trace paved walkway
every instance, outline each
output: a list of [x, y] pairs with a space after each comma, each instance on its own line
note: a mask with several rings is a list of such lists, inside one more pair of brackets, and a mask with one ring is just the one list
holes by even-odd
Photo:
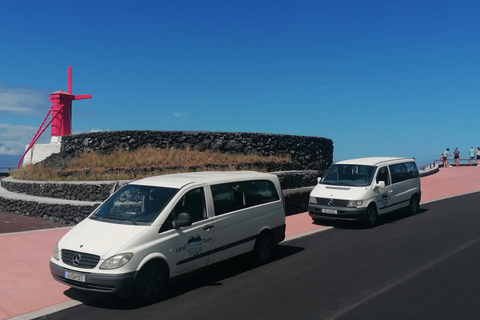
[[[54, 245], [70, 228], [62, 228], [20, 233], [0, 234], [0, 320], [7, 319], [31, 319], [76, 305], [81, 303], [68, 297], [64, 294], [68, 287], [53, 280], [49, 270], [49, 262]], [[427, 203], [433, 201], [458, 195], [480, 191], [480, 167], [463, 167], [441, 168], [438, 173], [421, 178], [422, 190], [422, 203]], [[287, 217], [287, 226], [286, 235], [288, 240], [324, 230], [329, 228], [313, 224], [307, 212]]]

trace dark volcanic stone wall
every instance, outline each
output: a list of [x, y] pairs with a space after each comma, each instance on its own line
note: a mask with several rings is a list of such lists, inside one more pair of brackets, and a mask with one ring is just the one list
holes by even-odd
[[55, 162], [56, 157], [73, 157], [78, 153], [92, 151], [110, 153], [116, 149], [133, 150], [148, 146], [161, 149], [172, 148], [183, 149], [187, 147], [200, 151], [211, 150], [226, 153], [242, 153], [247, 154], [254, 153], [265, 156], [290, 156], [293, 162], [293, 169], [308, 170], [325, 170], [333, 161], [333, 143], [331, 139], [319, 137], [272, 134], [254, 133], [206, 132], [163, 131], [109, 131], [77, 134], [62, 137], [62, 146], [60, 154], [47, 159], [43, 162], [48, 163]]
[[[37, 181], [26, 181], [7, 178], [0, 181], [0, 185], [7, 190], [14, 193], [23, 194], [34, 196], [59, 199], [79, 201], [100, 202], [106, 200], [116, 181], [95, 181], [73, 182]], [[282, 190], [299, 188], [311, 186], [316, 184], [317, 177], [321, 175], [319, 171], [312, 170], [310, 171], [299, 171], [273, 172], [279, 179]], [[123, 185], [129, 181], [119, 181], [119, 185]]]
[[[61, 153], [52, 155], [42, 162], [48, 167], [62, 167], [63, 159], [75, 157], [78, 153], [95, 151], [108, 154], [118, 149], [134, 150], [148, 146], [161, 149], [172, 148], [183, 149], [188, 147], [200, 151], [210, 150], [226, 153], [240, 153], [249, 154], [253, 153], [265, 156], [290, 156], [292, 163], [267, 163], [263, 165], [268, 171], [276, 174], [279, 178], [285, 199], [287, 215], [306, 211], [310, 189], [306, 187], [315, 185], [317, 177], [333, 162], [333, 144], [331, 139], [316, 137], [254, 133], [200, 132], [162, 131], [112, 131], [78, 134], [62, 137]], [[84, 219], [91, 211], [93, 207], [92, 202], [100, 202], [107, 198], [115, 181], [97, 182], [36, 182], [5, 179], [1, 181], [2, 187], [15, 193], [85, 202], [78, 205], [70, 205], [19, 200], [0, 197], [0, 211], [41, 218], [52, 221], [73, 225]], [[153, 168], [138, 168], [132, 170], [152, 170]]]
[[[114, 181], [98, 182], [48, 182], [24, 181], [7, 178], [0, 181], [2, 187], [14, 193], [40, 196], [41, 199], [50, 198], [72, 200], [72, 204], [48, 203], [31, 200], [10, 199], [0, 196], [0, 211], [15, 214], [40, 218], [51, 221], [70, 225], [74, 225], [86, 218], [93, 209], [93, 202], [100, 202], [107, 198], [115, 182]], [[298, 187], [295, 189], [283, 190], [286, 215], [290, 215], [307, 211], [308, 197], [310, 192], [313, 187]], [[280, 180], [289, 187], [298, 183], [304, 184], [316, 180], [316, 171], [303, 174], [302, 172], [281, 173]], [[120, 186], [124, 184], [128, 181], [119, 181]], [[73, 201], [76, 201], [77, 205], [73, 205]], [[80, 205], [77, 201], [81, 201]]]
[[28, 216], [42, 219], [67, 225], [75, 225], [83, 220], [92, 212], [93, 206], [88, 204], [76, 206], [76, 205], [45, 203], [33, 201], [28, 201], [4, 198], [0, 198], [0, 211], [24, 216]]
[[[25, 181], [8, 178], [0, 180], [0, 184], [4, 189], [17, 194], [24, 194], [44, 198], [48, 198], [77, 201], [85, 202], [85, 204], [76, 205], [48, 203], [44, 203], [31, 200], [23, 200], [11, 199], [0, 197], [0, 211], [5, 212], [22, 215], [42, 218], [51, 221], [72, 225], [76, 224], [85, 218], [92, 210], [93, 205], [92, 202], [101, 202], [108, 197], [116, 181], [66, 182], [57, 182]], [[313, 170], [311, 171], [302, 171], [274, 172], [279, 178], [285, 200], [286, 215], [290, 215], [307, 211], [308, 198], [311, 187], [316, 184], [316, 180], [319, 175], [318, 171]], [[129, 181], [118, 181], [120, 187]]]
[[110, 191], [114, 185], [116, 181], [96, 182], [98, 181], [80, 182], [64, 182], [42, 181], [26, 181], [7, 178], [0, 181], [2, 187], [11, 192], [41, 197], [70, 200], [95, 202], [100, 201], [104, 201], [109, 195]]
[[[75, 225], [87, 217], [92, 212], [94, 208], [92, 204], [76, 205], [45, 203], [34, 201], [28, 201], [15, 199], [11, 199], [0, 197], [0, 211], [25, 216], [35, 217], [54, 222], [61, 223], [68, 225]], [[285, 200], [285, 211], [287, 216], [298, 213], [307, 211], [307, 207], [309, 194], [312, 188], [299, 188], [301, 189], [290, 190], [283, 192]]]

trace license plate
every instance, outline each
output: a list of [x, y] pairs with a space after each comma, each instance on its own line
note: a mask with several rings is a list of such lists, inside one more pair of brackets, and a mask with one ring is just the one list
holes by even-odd
[[337, 210], [331, 209], [322, 209], [321, 211], [322, 213], [333, 214], [337, 214]]
[[81, 274], [79, 274], [71, 272], [65, 271], [64, 273], [64, 277], [68, 279], [81, 282], [85, 282], [85, 275]]

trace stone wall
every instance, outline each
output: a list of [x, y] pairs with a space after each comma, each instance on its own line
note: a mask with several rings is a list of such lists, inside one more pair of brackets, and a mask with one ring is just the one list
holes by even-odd
[[314, 186], [309, 187], [299, 188], [297, 189], [283, 190], [283, 194], [285, 201], [285, 211], [287, 216], [289, 215], [306, 212], [308, 209], [309, 196], [312, 189], [313, 190]]
[[[108, 131], [106, 132], [99, 132], [76, 134], [62, 137], [62, 145], [60, 153], [47, 158], [44, 163], [54, 165], [57, 159], [73, 157], [79, 153], [93, 151], [105, 153], [110, 153], [116, 149], [134, 150], [147, 146], [162, 149], [170, 148], [185, 149], [188, 145], [191, 149], [200, 151], [211, 150], [226, 153], [238, 153], [249, 154], [253, 153], [265, 156], [290, 156], [292, 160], [292, 169], [299, 170], [325, 170], [333, 161], [333, 143], [331, 139], [319, 137], [272, 134], [255, 133], [209, 132], [161, 131]], [[274, 171], [285, 170], [282, 168]]]
[[[116, 181], [85, 181], [81, 182], [45, 181], [26, 181], [9, 178], [5, 178], [0, 181], [0, 185], [8, 191], [15, 193], [41, 197], [80, 201], [100, 202], [105, 200], [109, 196], [110, 192]], [[271, 172], [279, 177], [282, 190], [300, 188], [315, 185], [317, 177], [321, 175], [321, 171], [311, 170], [305, 171]], [[119, 181], [121, 186], [129, 181]]]
[[[317, 137], [253, 133], [157, 131], [112, 131], [77, 134], [63, 137], [60, 153], [54, 154], [41, 162], [48, 167], [62, 167], [64, 159], [72, 158], [80, 153], [93, 151], [108, 154], [118, 149], [133, 150], [145, 147], [164, 149], [173, 147], [179, 149], [189, 148], [201, 151], [210, 150], [226, 153], [258, 154], [265, 156], [290, 156], [292, 163], [262, 163], [266, 169], [279, 177], [285, 199], [287, 215], [306, 211], [310, 189], [306, 187], [315, 185], [317, 178], [333, 161], [333, 144], [331, 139]], [[18, 181], [8, 178], [1, 180], [1, 186], [7, 190], [14, 193], [49, 198], [54, 198], [76, 202], [77, 205], [49, 203], [0, 196], [0, 211], [41, 218], [70, 225], [74, 225], [85, 218], [92, 210], [94, 202], [100, 202], [107, 198], [115, 181], [93, 182], [50, 182]], [[198, 170], [192, 167], [192, 171]]]
[[[116, 181], [72, 182], [55, 182], [25, 181], [7, 178], [0, 180], [1, 187], [15, 194], [34, 196], [46, 199], [53, 199], [70, 200], [78, 205], [54, 203], [46, 203], [32, 200], [5, 198], [0, 195], [0, 211], [16, 214], [41, 218], [52, 221], [70, 225], [74, 225], [84, 219], [92, 210], [94, 202], [102, 202], [108, 197]], [[315, 185], [320, 172], [313, 170], [308, 171], [274, 172], [279, 178], [285, 199], [286, 215], [290, 215], [306, 211], [309, 193], [312, 185]], [[118, 181], [120, 187], [129, 181]], [[78, 202], [85, 202], [85, 204], [78, 204]]]
[[67, 225], [75, 225], [87, 217], [91, 212], [93, 208], [92, 204], [78, 205], [60, 204], [48, 203], [33, 201], [28, 201], [17, 199], [13, 199], [5, 198], [0, 196], [0, 211], [18, 215], [34, 217]]
[[66, 182], [42, 181], [29, 181], [17, 180], [10, 178], [5, 178], [0, 181], [1, 186], [10, 192], [40, 197], [69, 200], [80, 201], [100, 202], [105, 200], [109, 195], [110, 191], [115, 183], [115, 181]]
[[[38, 192], [43, 198], [37, 199], [53, 199], [44, 197], [55, 194], [58, 199], [58, 195], [63, 194], [65, 198], [75, 198], [75, 194], [81, 194], [82, 201], [72, 200], [70, 204], [39, 201], [22, 199], [15, 199], [11, 197], [5, 198], [0, 193], [0, 211], [15, 214], [40, 218], [51, 221], [61, 223], [68, 225], [74, 225], [86, 218], [93, 209], [96, 201], [98, 203], [107, 198], [113, 186], [114, 182], [104, 182], [92, 184], [84, 183], [73, 183], [65, 182], [60, 184], [48, 182], [47, 183], [33, 182], [19, 182], [9, 178], [0, 180], [2, 187], [7, 187], [17, 193], [24, 191], [32, 193]], [[308, 199], [310, 191], [314, 187], [306, 187], [281, 191], [284, 194], [286, 215], [296, 214], [307, 210]], [[127, 182], [122, 180], [121, 185]], [[78, 204], [80, 201], [85, 203]]]

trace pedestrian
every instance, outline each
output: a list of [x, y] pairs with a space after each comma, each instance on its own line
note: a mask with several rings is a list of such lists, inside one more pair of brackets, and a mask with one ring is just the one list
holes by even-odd
[[457, 147], [456, 147], [453, 153], [454, 157], [455, 165], [456, 167], [460, 166], [459, 161], [460, 157], [460, 153]]
[[473, 145], [469, 150], [469, 161], [470, 165], [474, 166], [475, 153], [475, 149], [474, 151]]
[[480, 166], [480, 147], [477, 147], [476, 156], [477, 166]]
[[449, 154], [449, 150], [451, 149], [447, 148], [446, 149], [442, 154], [443, 163], [443, 167], [452, 167], [450, 166], [449, 166], [447, 158], [448, 156], [452, 156], [450, 155]]

